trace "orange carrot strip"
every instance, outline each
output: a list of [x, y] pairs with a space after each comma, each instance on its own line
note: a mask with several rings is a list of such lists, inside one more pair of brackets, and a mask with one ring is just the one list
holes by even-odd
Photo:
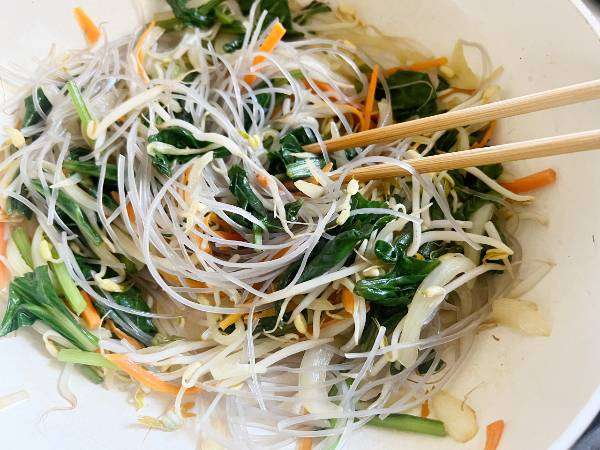
[[342, 287], [341, 292], [341, 299], [344, 306], [344, 310], [349, 314], [353, 314], [354, 310], [355, 303], [355, 299], [354, 295], [348, 288], [344, 287]]
[[487, 146], [489, 142], [492, 137], [496, 127], [496, 121], [491, 121], [483, 136], [481, 140], [475, 143], [471, 148], [481, 148]]
[[143, 66], [144, 59], [144, 55], [142, 51], [142, 47], [143, 43], [150, 33], [155, 26], [155, 21], [152, 21], [144, 31], [141, 35], [136, 44], [134, 49], [134, 53], [136, 60], [136, 71], [145, 82], [148, 83], [149, 79], [147, 74]]
[[141, 349], [145, 347], [138, 341], [121, 330], [114, 324], [112, 320], [106, 320], [106, 323], [109, 330], [120, 339], [123, 339], [130, 343], [135, 349]]
[[515, 193], [522, 193], [545, 187], [554, 183], [556, 179], [556, 172], [552, 169], [547, 169], [512, 181], [500, 181], [499, 184], [511, 191]]
[[399, 71], [407, 70], [412, 71], [422, 71], [434, 68], [439, 67], [448, 63], [447, 57], [441, 57], [433, 59], [419, 62], [411, 65], [405, 66], [399, 66], [388, 69], [385, 72], [385, 76], [389, 76]]
[[76, 20], [79, 26], [84, 33], [86, 41], [90, 46], [96, 43], [100, 37], [101, 31], [94, 23], [89, 16], [85, 13], [83, 9], [79, 7], [75, 7], [73, 11]]
[[426, 418], [428, 417], [430, 412], [428, 402], [427, 400], [423, 402], [421, 406], [421, 417]]
[[[271, 53], [282, 38], [286, 34], [286, 29], [277, 21], [259, 48], [260, 52]], [[254, 66], [259, 64], [265, 61], [266, 57], [263, 55], [257, 55], [254, 59], [252, 65]], [[255, 81], [256, 75], [251, 74], [247, 74], [244, 78], [246, 83], [251, 84]]]
[[195, 406], [195, 402], [187, 402], [182, 404], [181, 410], [182, 416], [185, 418], [189, 418], [194, 417], [197, 415], [194, 413], [189, 411]]
[[[119, 354], [106, 354], [105, 357], [120, 369], [128, 374], [132, 379], [149, 388], [158, 392], [166, 393], [174, 395], [178, 394], [180, 388], [174, 385], [161, 380], [154, 374], [129, 360], [125, 355]], [[186, 390], [186, 393], [195, 393], [199, 392], [199, 388], [193, 387]]]
[[312, 438], [310, 437], [299, 438], [297, 446], [297, 450], [311, 450], [312, 448]]
[[361, 126], [361, 131], [365, 131], [371, 128], [371, 118], [375, 99], [375, 95], [378, 77], [379, 69], [379, 65], [375, 64], [373, 68], [367, 92], [367, 96], [365, 102], [365, 106], [363, 114], [364, 120]]
[[259, 174], [256, 175], [257, 179], [257, 180], [260, 186], [266, 189], [267, 187], [268, 189], [268, 179], [265, 175]]
[[80, 289], [80, 292], [86, 302], [87, 306], [85, 310], [81, 314], [81, 318], [83, 319], [86, 326], [89, 330], [98, 329], [101, 325], [101, 318], [94, 306], [90, 297], [84, 290]]
[[486, 429], [486, 439], [485, 450], [496, 450], [502, 437], [505, 426], [504, 420], [498, 420], [488, 425]]

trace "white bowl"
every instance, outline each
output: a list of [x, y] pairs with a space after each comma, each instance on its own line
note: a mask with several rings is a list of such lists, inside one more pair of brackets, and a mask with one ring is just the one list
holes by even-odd
[[[366, 428], [353, 437], [349, 448], [462, 449], [483, 448], [486, 424], [504, 418], [507, 427], [500, 448], [521, 449], [566, 448], [573, 443], [600, 409], [600, 370], [598, 320], [600, 316], [600, 176], [600, 153], [589, 153], [523, 163], [515, 166], [515, 172], [526, 172], [551, 166], [559, 172], [558, 185], [538, 194], [535, 208], [550, 218], [547, 227], [525, 222], [520, 233], [526, 259], [540, 258], [556, 262], [556, 267], [528, 298], [537, 302], [554, 325], [550, 338], [527, 338], [499, 328], [481, 333], [460, 375], [452, 383], [450, 388], [458, 397], [468, 393], [469, 404], [476, 410], [481, 431], [465, 446], [448, 440]], [[500, 83], [505, 88], [504, 95], [510, 97], [592, 79], [600, 76], [600, 44], [593, 26], [585, 20], [580, 2], [564, 0], [493, 1], [463, 0], [351, 0], [363, 19], [380, 26], [384, 31], [417, 39], [439, 55], [448, 54], [457, 38], [480, 42], [488, 49], [495, 64], [506, 68]], [[31, 397], [29, 402], [2, 413], [2, 448], [62, 449], [62, 450], [198, 448], [192, 429], [173, 434], [147, 431], [135, 425], [134, 407], [125, 403], [125, 393], [94, 386], [76, 376], [72, 387], [79, 397], [78, 410], [42, 415], [51, 408], [66, 405], [55, 391], [60, 365], [50, 360], [38, 339], [29, 332], [20, 330], [17, 337], [0, 340], [1, 396], [25, 388]], [[2, 15], [0, 64], [19, 63], [26, 70], [34, 66], [34, 58], [44, 56], [55, 42], [60, 50], [85, 45], [71, 13], [73, 6], [83, 6], [90, 16], [103, 23], [111, 38], [130, 32], [142, 22], [133, 2], [116, 0], [38, 1], [13, 3]], [[597, 101], [501, 121], [497, 142], [508, 142], [597, 128], [600, 106]], [[588, 22], [595, 21], [588, 11]]]

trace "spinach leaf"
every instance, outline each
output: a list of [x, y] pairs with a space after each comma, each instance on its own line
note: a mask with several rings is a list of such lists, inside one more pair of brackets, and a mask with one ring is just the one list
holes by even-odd
[[[7, 200], [7, 211], [8, 215], [19, 214], [30, 220], [33, 216], [33, 212], [30, 208], [20, 201], [10, 196]], [[28, 196], [28, 191], [24, 184], [23, 186], [22, 184], [19, 194], [27, 199]]]
[[[437, 114], [436, 92], [427, 74], [425, 73], [413, 71], [398, 71], [386, 79], [389, 86], [391, 98], [391, 103], [394, 119], [399, 122], [406, 120], [414, 116], [424, 117]], [[384, 93], [382, 88], [378, 88], [378, 98], [382, 98]]]
[[223, 51], [226, 53], [232, 53], [237, 50], [242, 48], [244, 39], [242, 38], [244, 37], [238, 37], [228, 42], [223, 45]]
[[[153, 135], [148, 137], [148, 143], [159, 142], [170, 145], [176, 148], [181, 149], [191, 148], [198, 149], [206, 147], [208, 143], [196, 139], [190, 131], [180, 127], [175, 126], [166, 128]], [[189, 161], [194, 158], [203, 154], [202, 152], [189, 155], [178, 155], [164, 154], [157, 151], [151, 155], [153, 164], [158, 171], [169, 178], [172, 174], [172, 167], [175, 162], [184, 163]], [[231, 154], [224, 146], [213, 150], [213, 158], [225, 158]]]
[[[25, 128], [36, 124], [43, 120], [42, 119], [41, 115], [36, 111], [32, 94], [24, 99], [25, 108], [22, 127]], [[38, 88], [35, 93], [41, 109], [46, 115], [49, 114], [52, 108], [52, 105], [46, 96], [41, 88]]]
[[[150, 312], [150, 309], [147, 304], [143, 299], [141, 291], [135, 287], [132, 287], [125, 292], [117, 293], [113, 293], [112, 296], [117, 304], [144, 312]], [[157, 333], [157, 330], [151, 318], [147, 317], [123, 313], [132, 320], [134, 324], [146, 333], [153, 335]]]
[[0, 337], [21, 327], [30, 325], [36, 320], [41, 320], [76, 346], [82, 350], [93, 351], [98, 348], [98, 338], [82, 327], [67, 308], [55, 289], [50, 278], [47, 266], [40, 266], [23, 276], [14, 279], [9, 286], [9, 299], [8, 306], [0, 326]]
[[418, 253], [422, 255], [426, 259], [437, 259], [441, 256], [447, 253], [464, 253], [464, 248], [460, 244], [453, 242], [433, 241], [422, 245], [419, 249]]
[[264, 24], [268, 26], [274, 21], [278, 19], [288, 32], [293, 29], [291, 12], [289, 7], [288, 0], [261, 0], [260, 4], [259, 11], [266, 10], [267, 14]]
[[[101, 314], [112, 320], [117, 327], [130, 336], [147, 346], [152, 345], [153, 336], [158, 332], [153, 323], [151, 318], [128, 313], [108, 307], [104, 304], [94, 301], [94, 304]], [[150, 309], [143, 299], [140, 292], [137, 288], [133, 287], [122, 293], [112, 293], [112, 297], [117, 304], [144, 312], [150, 312]]]
[[302, 198], [293, 202], [288, 203], [284, 206], [286, 213], [286, 220], [290, 222], [295, 222], [298, 218], [298, 214], [303, 204]]
[[[419, 285], [423, 280], [433, 269], [439, 265], [439, 260], [421, 260], [414, 257], [409, 257], [402, 254], [398, 254], [394, 268], [388, 273], [381, 276], [363, 279], [356, 283], [354, 292], [359, 295], [372, 302], [376, 302], [385, 306], [408, 305], [411, 301]], [[396, 247], [393, 252], [399, 253]]]
[[201, 6], [194, 8], [190, 8], [187, 6], [188, 0], [166, 0], [171, 8], [176, 19], [181, 23], [186, 25], [203, 29], [210, 28], [215, 22], [216, 18], [215, 9], [223, 0], [209, 0]]
[[[56, 206], [74, 222], [88, 242], [95, 245], [100, 245], [102, 241], [101, 237], [83, 212], [81, 206], [68, 195], [59, 189], [56, 204]], [[33, 180], [32, 183], [34, 187], [42, 196], [47, 197], [51, 194], [45, 191], [39, 180]]]
[[312, 175], [307, 164], [309, 160], [316, 166], [321, 168], [325, 166], [325, 161], [316, 155], [311, 158], [307, 158], [299, 159], [293, 156], [294, 153], [299, 153], [303, 152], [302, 146], [316, 142], [315, 138], [307, 133], [304, 128], [297, 128], [289, 132], [280, 139], [281, 150], [276, 154], [285, 167], [287, 177], [294, 180], [306, 178]]
[[375, 244], [374, 252], [377, 257], [381, 260], [388, 263], [396, 263], [398, 256], [395, 247], [386, 241], [378, 240]]
[[299, 282], [307, 281], [317, 277], [325, 273], [333, 267], [345, 261], [352, 253], [355, 246], [364, 238], [364, 234], [358, 230], [348, 230], [339, 234], [327, 242], [323, 247], [308, 263], [299, 279]]
[[229, 169], [228, 173], [230, 180], [230, 192], [237, 198], [238, 206], [251, 212], [257, 216], [257, 218], [262, 219], [267, 216], [267, 211], [261, 201], [252, 190], [245, 171], [240, 165], [234, 165]]
[[[96, 165], [96, 163], [92, 161], [81, 161], [69, 159], [63, 162], [63, 168], [70, 172], [74, 172], [99, 178], [100, 176], [100, 166]], [[116, 164], [106, 164], [105, 180], [116, 182], [118, 179], [118, 170]]]

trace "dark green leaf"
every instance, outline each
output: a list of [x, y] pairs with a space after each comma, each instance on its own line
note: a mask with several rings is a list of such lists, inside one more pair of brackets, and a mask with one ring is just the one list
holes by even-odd
[[[437, 114], [436, 92], [427, 74], [422, 72], [410, 71], [398, 71], [386, 79], [390, 90], [392, 110], [395, 120], [399, 122], [406, 120], [414, 116], [424, 117]], [[378, 98], [383, 97], [383, 89], [378, 87]]]
[[[134, 287], [132, 287], [125, 292], [117, 293], [113, 293], [112, 296], [116, 303], [122, 306], [145, 312], [150, 312], [150, 309], [143, 298], [140, 290]], [[152, 335], [156, 334], [157, 330], [151, 318], [147, 317], [123, 313], [127, 315], [133, 322], [139, 328], [146, 333]]]
[[[59, 189], [56, 203], [57, 207], [67, 215], [77, 226], [84, 236], [91, 244], [98, 245], [102, 244], [102, 239], [94, 227], [90, 223], [79, 204], [75, 202], [72, 198]], [[32, 183], [38, 192], [45, 197], [49, 197], [50, 194], [44, 190], [39, 180], [33, 180]]]
[[[23, 203], [17, 199], [10, 196], [7, 201], [7, 212], [9, 215], [18, 214], [22, 215], [28, 219], [32, 219], [33, 213], [31, 209]], [[28, 196], [28, 191], [26, 187], [22, 184], [19, 194], [27, 199]]]
[[379, 240], [375, 243], [375, 249], [374, 247], [375, 254], [379, 259], [385, 262], [390, 263], [395, 263], [398, 257], [396, 250], [391, 244], [385, 241]]
[[82, 350], [93, 351], [97, 348], [98, 338], [80, 326], [62, 300], [58, 296], [49, 275], [47, 266], [40, 266], [33, 271], [12, 281], [9, 288], [9, 305], [0, 327], [0, 336], [23, 326], [31, 325], [35, 319], [41, 320]]
[[242, 38], [244, 37], [238, 37], [228, 42], [223, 45], [223, 51], [227, 53], [232, 53], [237, 50], [242, 48], [244, 39]]
[[332, 268], [346, 260], [352, 253], [354, 248], [364, 237], [363, 233], [358, 230], [348, 230], [339, 234], [327, 242], [319, 252], [308, 263], [299, 279], [299, 282], [307, 281], [317, 277], [325, 273]]
[[188, 0], [167, 0], [167, 2], [171, 8], [176, 19], [183, 24], [204, 29], [211, 27], [215, 22], [216, 18], [215, 9], [223, 0], [209, 0], [198, 8], [191, 8], [187, 7]]
[[[100, 176], [100, 170], [102, 168], [95, 163], [91, 161], [85, 161], [85, 162], [73, 160], [65, 160], [62, 167], [70, 172], [74, 172], [99, 178]], [[105, 180], [107, 180], [116, 182], [118, 179], [118, 173], [117, 166], [113, 164], [106, 164]]]
[[[35, 108], [34, 100], [32, 94], [26, 98], [24, 102], [25, 106], [25, 110], [23, 118], [23, 122], [22, 126], [23, 128], [31, 126], [36, 124], [40, 122], [42, 118]], [[39, 103], [40, 108], [45, 114], [49, 114], [52, 108], [52, 105], [46, 96], [41, 88], [38, 88], [36, 92], [37, 99]]]
[[293, 202], [291, 202], [285, 205], [286, 216], [286, 220], [290, 222], [295, 222], [298, 218], [298, 214], [303, 204], [302, 198]]

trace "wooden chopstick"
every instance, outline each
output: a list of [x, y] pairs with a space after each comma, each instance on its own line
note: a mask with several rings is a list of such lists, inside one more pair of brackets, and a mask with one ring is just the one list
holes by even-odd
[[[355, 147], [360, 147], [372, 144], [389, 142], [402, 138], [449, 129], [474, 123], [489, 121], [591, 100], [600, 98], [600, 78], [592, 81], [572, 85], [528, 95], [449, 112], [437, 115], [347, 135], [328, 140], [323, 143], [329, 152]], [[322, 153], [319, 143], [303, 146], [304, 151], [314, 153]]]
[[[559, 155], [595, 149], [600, 149], [600, 130], [596, 130], [519, 142], [442, 154], [416, 159], [402, 160], [419, 173], [427, 173], [513, 161]], [[388, 178], [411, 174], [409, 170], [394, 164], [378, 164], [362, 167], [351, 171], [345, 175], [344, 180], [356, 179], [362, 181]], [[338, 179], [340, 175], [332, 174], [331, 179]]]

